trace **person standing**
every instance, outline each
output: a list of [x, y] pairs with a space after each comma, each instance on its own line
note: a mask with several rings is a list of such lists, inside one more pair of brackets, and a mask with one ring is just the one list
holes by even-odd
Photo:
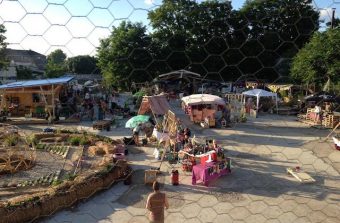
[[140, 122], [133, 130], [133, 138], [135, 142], [136, 146], [139, 146], [139, 132], [140, 134], [142, 124]]
[[149, 195], [147, 199], [146, 208], [150, 211], [149, 218], [150, 222], [153, 223], [164, 223], [164, 208], [168, 209], [169, 205], [166, 194], [161, 192], [160, 191], [160, 186], [159, 184], [156, 180], [153, 184], [153, 188], [154, 192]]

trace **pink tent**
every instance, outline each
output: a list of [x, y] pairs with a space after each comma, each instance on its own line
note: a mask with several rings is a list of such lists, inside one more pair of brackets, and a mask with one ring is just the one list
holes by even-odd
[[144, 96], [138, 112], [139, 115], [145, 114], [151, 111], [153, 114], [158, 115], [163, 115], [167, 113], [170, 108], [170, 106], [167, 99], [165, 95], [157, 95], [153, 96]]

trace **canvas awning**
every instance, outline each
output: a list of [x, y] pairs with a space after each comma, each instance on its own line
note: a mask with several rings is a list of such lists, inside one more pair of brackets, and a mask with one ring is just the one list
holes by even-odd
[[226, 104], [223, 98], [219, 97], [215, 95], [207, 94], [195, 94], [188, 96], [184, 97], [181, 99], [185, 104], [186, 106], [191, 105], [209, 104], [224, 105]]
[[158, 115], [163, 115], [167, 113], [170, 108], [170, 106], [167, 99], [165, 95], [157, 95], [153, 96], [144, 96], [138, 112], [139, 115], [144, 114], [145, 114], [150, 111], [152, 111], [153, 114]]

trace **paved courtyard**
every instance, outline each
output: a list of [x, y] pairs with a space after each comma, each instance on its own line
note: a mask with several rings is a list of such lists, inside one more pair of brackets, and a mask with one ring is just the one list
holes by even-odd
[[[340, 153], [333, 149], [331, 141], [324, 142], [320, 140], [330, 131], [310, 128], [294, 120], [294, 117], [267, 115], [243, 124], [239, 124], [231, 129], [204, 129], [194, 128], [193, 132], [198, 136], [214, 136], [227, 151], [228, 156], [232, 158], [232, 173], [217, 180], [208, 187], [200, 185], [191, 186], [191, 173], [180, 172], [180, 186], [174, 186], [170, 185], [170, 174], [171, 166], [167, 163], [163, 163], [159, 179], [170, 200], [170, 209], [166, 211], [166, 223], [195, 222], [216, 222], [227, 223], [231, 222], [280, 223], [319, 222], [336, 223], [340, 222]], [[146, 198], [151, 191], [150, 186], [144, 186], [144, 174], [143, 170], [152, 167], [159, 167], [160, 163], [152, 158], [153, 148], [146, 147], [139, 149], [132, 149], [128, 157], [134, 170], [133, 183], [129, 187], [119, 182], [110, 189], [102, 192], [90, 199], [70, 209], [58, 212], [54, 216], [41, 220], [46, 223], [79, 222], [83, 223], [90, 222], [120, 222], [139, 223], [148, 222], [145, 206]], [[286, 168], [299, 166], [317, 181], [312, 184], [301, 184], [294, 178], [286, 174]], [[112, 132], [102, 132], [111, 135], [129, 134], [127, 132], [122, 133], [117, 129]], [[175, 166], [180, 169], [179, 165]]]

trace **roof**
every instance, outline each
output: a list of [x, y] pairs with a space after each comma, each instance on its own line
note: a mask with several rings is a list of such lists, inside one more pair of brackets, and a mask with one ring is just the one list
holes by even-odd
[[176, 70], [178, 71], [173, 71], [168, 73], [162, 74], [157, 77], [162, 78], [168, 78], [172, 77], [179, 78], [183, 78], [184, 76], [188, 76], [194, 78], [200, 78], [201, 76], [200, 74], [185, 70]]
[[40, 80], [33, 80], [23, 81], [13, 82], [8, 84], [0, 85], [0, 89], [11, 89], [18, 88], [31, 87], [48, 85], [57, 84], [63, 84], [67, 83], [73, 79], [75, 77], [69, 76], [62, 76], [64, 77], [46, 79]]
[[277, 95], [278, 94], [274, 93], [260, 89], [251, 89], [253, 90], [246, 91], [242, 93], [242, 94], [250, 96], [263, 97], [276, 97]]
[[9, 61], [14, 61], [14, 62], [19, 64], [20, 65], [22, 63], [28, 63], [34, 65], [35, 65], [38, 70], [44, 71], [45, 68], [47, 63], [47, 59], [45, 55], [41, 54], [31, 50], [25, 50], [11, 49], [7, 48], [6, 50], [5, 48], [5, 54]]
[[155, 95], [153, 96], [144, 96], [138, 112], [139, 115], [144, 114], [151, 110], [154, 114], [159, 115], [163, 115], [167, 113], [170, 108], [170, 106], [165, 95]]
[[224, 100], [222, 98], [215, 95], [207, 94], [192, 94], [194, 95], [187, 96], [182, 98], [181, 100], [187, 105], [195, 105], [206, 104], [210, 104], [225, 105], [226, 104]]

